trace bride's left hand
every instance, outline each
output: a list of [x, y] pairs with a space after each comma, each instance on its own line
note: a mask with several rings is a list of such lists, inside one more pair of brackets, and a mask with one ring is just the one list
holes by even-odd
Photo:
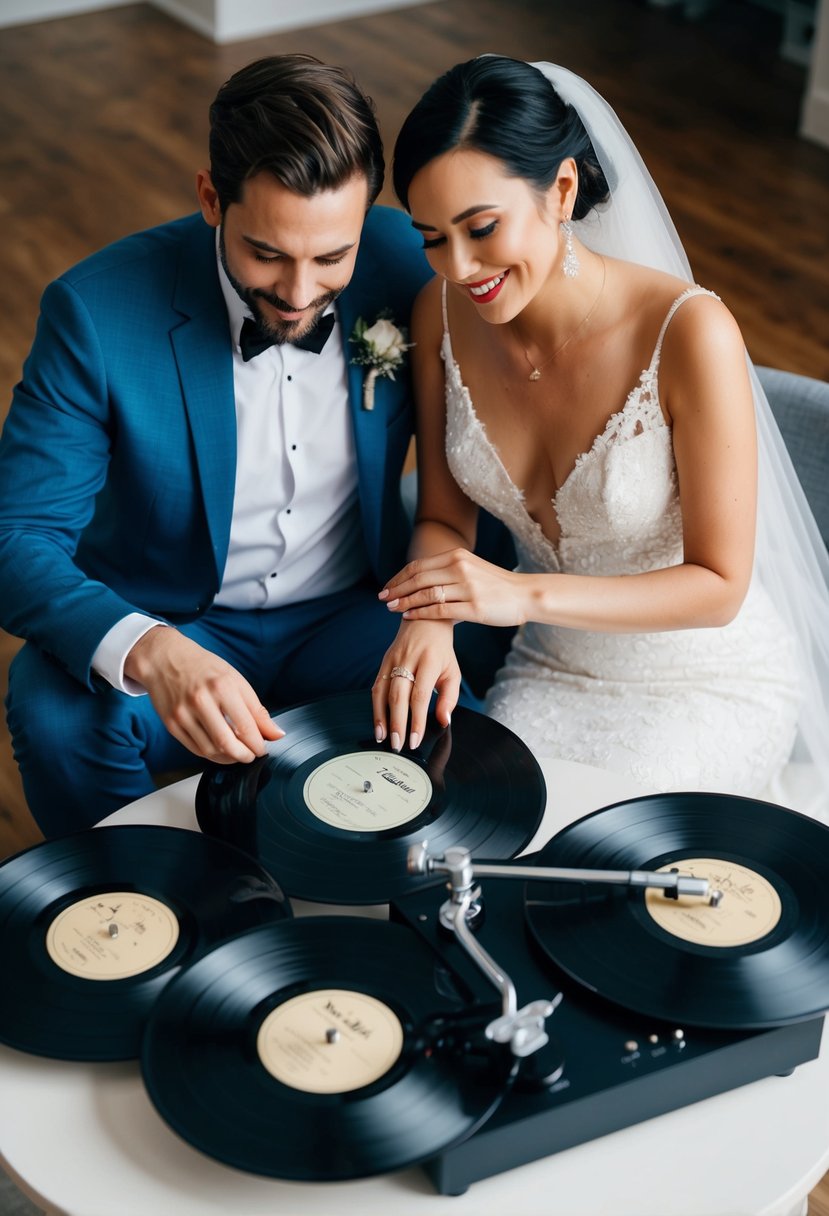
[[511, 626], [524, 624], [527, 619], [526, 577], [504, 569], [482, 559], [465, 549], [457, 548], [434, 556], [412, 561], [387, 583], [378, 596], [391, 611], [401, 614], [407, 620], [442, 620], [475, 622], [495, 626]]

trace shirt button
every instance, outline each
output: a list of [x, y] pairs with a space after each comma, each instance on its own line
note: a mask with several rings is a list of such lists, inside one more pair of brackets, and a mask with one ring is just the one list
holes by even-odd
[[292, 375], [290, 374], [288, 374], [286, 378], [287, 378], [288, 381], [292, 381]]
[[294, 451], [297, 450], [297, 446], [296, 444], [292, 444], [290, 449]]
[[276, 578], [277, 576], [277, 572], [273, 572], [268, 576], [272, 579]]

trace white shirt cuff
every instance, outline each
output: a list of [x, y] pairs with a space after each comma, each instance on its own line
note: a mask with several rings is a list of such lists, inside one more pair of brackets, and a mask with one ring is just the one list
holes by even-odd
[[136, 643], [151, 629], [157, 626], [166, 626], [166, 622], [151, 618], [139, 613], [131, 613], [116, 623], [101, 640], [93, 655], [91, 665], [94, 671], [101, 676], [116, 689], [132, 696], [146, 695], [146, 689], [139, 682], [124, 676], [124, 664], [129, 653]]

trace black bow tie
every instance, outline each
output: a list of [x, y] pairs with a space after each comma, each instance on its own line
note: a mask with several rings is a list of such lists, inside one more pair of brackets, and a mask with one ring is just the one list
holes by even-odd
[[[251, 318], [245, 318], [240, 333], [240, 344], [243, 361], [249, 361], [274, 344], [274, 338], [262, 332], [256, 322]], [[334, 310], [320, 317], [313, 329], [305, 335], [291, 342], [295, 347], [317, 353], [321, 352], [332, 330], [335, 320]]]

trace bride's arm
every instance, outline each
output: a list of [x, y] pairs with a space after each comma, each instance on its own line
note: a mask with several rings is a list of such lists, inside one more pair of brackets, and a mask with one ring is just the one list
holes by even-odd
[[753, 563], [756, 510], [756, 442], [752, 399], [741, 335], [727, 308], [709, 296], [688, 300], [676, 314], [666, 333], [659, 372], [663, 404], [672, 426], [682, 514], [684, 548], [683, 563], [646, 573], [615, 576], [591, 576], [564, 574], [515, 574], [481, 561], [463, 548], [420, 556], [387, 584], [387, 606], [410, 620], [469, 620], [498, 625], [522, 624], [529, 620], [573, 628], [610, 632], [644, 632], [724, 625], [734, 617], [746, 593]]
[[[417, 410], [416, 435], [418, 507], [408, 556], [413, 560], [425, 560], [450, 550], [474, 548], [478, 508], [462, 493], [449, 470], [445, 454], [445, 368], [440, 354], [443, 330], [440, 291], [441, 281], [436, 278], [427, 283], [416, 300], [412, 315], [412, 372]], [[415, 748], [424, 734], [432, 689], [438, 693], [435, 711], [438, 721], [446, 725], [457, 702], [461, 677], [453, 646], [453, 621], [402, 621], [398, 635], [384, 657], [372, 693], [375, 734], [379, 743], [386, 737], [387, 725], [393, 748], [399, 751], [407, 737], [408, 712], [412, 712], [408, 745]], [[395, 666], [410, 671], [415, 682], [390, 674]]]

